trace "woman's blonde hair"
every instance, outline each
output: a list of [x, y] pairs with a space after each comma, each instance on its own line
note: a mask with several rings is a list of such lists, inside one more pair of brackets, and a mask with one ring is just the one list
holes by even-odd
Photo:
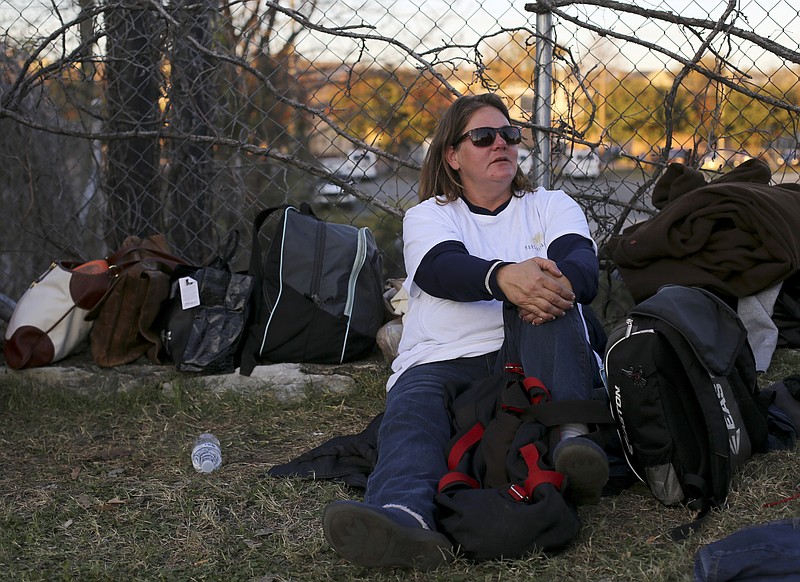
[[[459, 174], [446, 161], [447, 150], [459, 136], [463, 135], [466, 126], [473, 113], [484, 107], [494, 107], [502, 113], [506, 119], [510, 119], [509, 111], [501, 99], [495, 94], [488, 93], [476, 95], [463, 96], [454, 101], [440, 120], [434, 133], [431, 144], [422, 166], [419, 183], [418, 197], [420, 201], [435, 197], [443, 203], [452, 202], [461, 197], [463, 188]], [[512, 190], [515, 196], [521, 196], [527, 190], [533, 190], [532, 185], [525, 174], [518, 168], [512, 183]]]

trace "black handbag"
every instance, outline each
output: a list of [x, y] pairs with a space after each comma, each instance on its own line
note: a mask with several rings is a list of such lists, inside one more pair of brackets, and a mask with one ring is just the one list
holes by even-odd
[[162, 313], [161, 335], [166, 357], [173, 362], [178, 371], [211, 374], [232, 373], [238, 365], [238, 350], [247, 319], [254, 278], [248, 275], [231, 272], [229, 264], [235, 252], [239, 239], [239, 231], [232, 231], [223, 244], [217, 257], [205, 266], [178, 266], [172, 278], [169, 298]]

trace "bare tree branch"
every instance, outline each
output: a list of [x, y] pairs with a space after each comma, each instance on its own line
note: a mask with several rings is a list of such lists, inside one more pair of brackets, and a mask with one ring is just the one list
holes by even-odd
[[[617, 12], [637, 15], [649, 19], [658, 20], [691, 28], [704, 28], [712, 30], [717, 29], [719, 21], [684, 17], [673, 12], [649, 9], [638, 5], [610, 0], [538, 0], [534, 3], [526, 4], [525, 9], [531, 12], [537, 12], [549, 11], [563, 18], [564, 12], [558, 9], [575, 5], [584, 5], [601, 7]], [[800, 53], [745, 29], [730, 26], [725, 29], [726, 34], [748, 41], [783, 59], [796, 64], [800, 64]], [[672, 54], [665, 51], [664, 54]]]
[[[800, 113], [800, 105], [781, 100], [748, 89], [692, 60], [664, 48], [657, 43], [647, 41], [636, 36], [619, 33], [584, 21], [565, 12], [557, 7], [584, 4], [593, 5], [656, 19], [663, 16], [662, 20], [688, 27], [700, 27], [714, 30], [719, 27], [718, 21], [714, 21], [684, 18], [668, 12], [650, 10], [613, 1], [598, 0], [586, 2], [577, 0], [562, 0], [554, 2], [547, 0], [540, 0], [535, 4], [526, 4], [526, 9], [533, 12], [550, 11], [560, 18], [605, 37], [614, 38], [644, 47], [653, 52], [662, 54], [692, 70], [701, 74], [728, 87], [732, 90], [741, 93], [761, 102], [796, 113]], [[791, 62], [800, 64], [800, 53], [786, 50], [776, 43], [768, 42], [755, 43], [778, 56]], [[725, 29], [726, 34], [736, 34], [751, 42], [762, 38], [727, 25]]]

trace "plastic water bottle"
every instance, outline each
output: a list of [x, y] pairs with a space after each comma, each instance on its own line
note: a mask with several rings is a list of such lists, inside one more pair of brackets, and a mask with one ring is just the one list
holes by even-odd
[[221, 449], [219, 440], [212, 433], [203, 433], [196, 439], [192, 452], [192, 462], [194, 467], [198, 472], [209, 473], [220, 467], [222, 459]]

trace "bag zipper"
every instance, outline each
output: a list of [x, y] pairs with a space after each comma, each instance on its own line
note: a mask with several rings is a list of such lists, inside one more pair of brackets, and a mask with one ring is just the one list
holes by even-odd
[[635, 477], [645, 484], [646, 482], [645, 477], [637, 471], [633, 461], [633, 451], [628, 449], [629, 443], [628, 437], [621, 434], [621, 428], [617, 419], [618, 417], [614, 410], [617, 405], [614, 393], [607, 376], [606, 362], [617, 345], [634, 335], [649, 333], [655, 333], [655, 329], [649, 328], [634, 331], [634, 317], [628, 316], [625, 321], [626, 326], [624, 336], [619, 338], [614, 344], [609, 347], [603, 359], [604, 385], [609, 398], [609, 403], [613, 418], [614, 416], [617, 431], [620, 437], [622, 451], [624, 460], [633, 473]]
[[[291, 211], [299, 212], [295, 207], [287, 207], [284, 211], [279, 227], [280, 231], [280, 250], [278, 294], [272, 306], [264, 329], [260, 347], [258, 351], [259, 357], [263, 357], [267, 339], [270, 330], [271, 324], [281, 298], [283, 291], [283, 278], [284, 256], [286, 241], [286, 231], [288, 219], [288, 213]], [[265, 270], [264, 266], [267, 259], [266, 255], [261, 257], [261, 270]], [[262, 284], [262, 289], [256, 292], [264, 293]]]
[[340, 357], [340, 363], [344, 361], [347, 343], [351, 322], [351, 317], [354, 307], [357, 282], [362, 269], [366, 261], [367, 253], [367, 228], [363, 227], [358, 230], [357, 243], [357, 249], [350, 275], [348, 283], [347, 299], [345, 305], [344, 314], [347, 318], [347, 324]]
[[316, 247], [314, 257], [314, 265], [310, 287], [310, 297], [316, 306], [320, 307], [322, 303], [320, 295], [320, 284], [322, 276], [322, 270], [324, 259], [324, 252], [326, 236], [326, 225], [322, 220], [317, 223]]

